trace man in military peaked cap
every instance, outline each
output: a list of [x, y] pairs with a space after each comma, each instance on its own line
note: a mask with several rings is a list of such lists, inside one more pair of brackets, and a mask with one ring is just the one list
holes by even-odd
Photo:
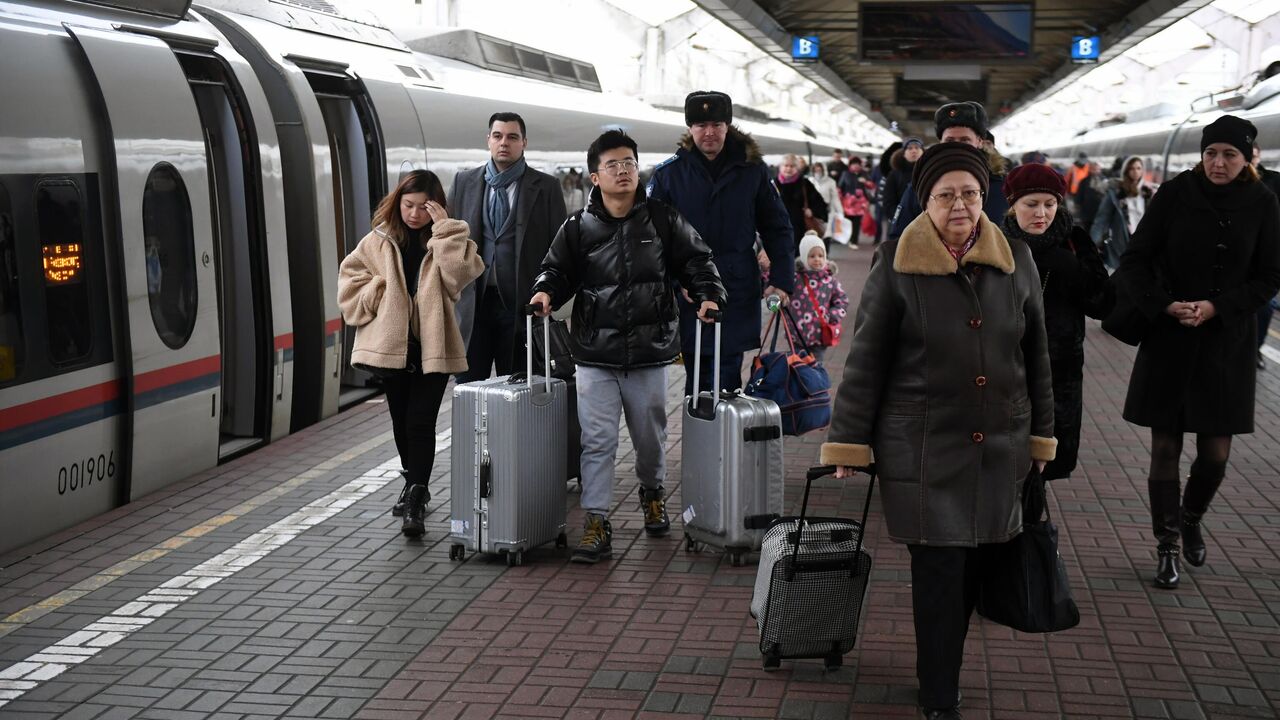
[[[790, 220], [754, 140], [732, 124], [733, 108], [730, 96], [718, 91], [694, 91], [685, 98], [684, 111], [688, 129], [675, 154], [656, 168], [648, 187], [648, 195], [675, 207], [693, 226], [710, 247], [728, 298], [723, 310], [722, 386], [726, 389], [741, 388], [744, 351], [758, 347], [761, 328], [760, 297], [777, 293], [785, 302], [794, 284], [794, 244]], [[686, 395], [693, 392], [691, 373], [697, 308], [682, 297], [680, 304], [680, 321], [683, 356], [686, 367]], [[758, 233], [773, 266], [769, 287], [762, 289], [754, 245]], [[712, 372], [707, 371], [701, 379], [702, 389], [710, 389]], [[710, 343], [703, 344], [704, 356], [713, 353]]]
[[[981, 104], [971, 101], [944, 104], [935, 111], [935, 134], [941, 142], [960, 142], [984, 151], [989, 160], [989, 190], [984, 197], [983, 212], [997, 224], [1009, 208], [1003, 192], [1003, 160], [993, 152], [984, 150], [984, 139], [990, 135], [987, 113]], [[922, 210], [913, 187], [909, 186], [904, 193], [893, 219], [893, 224], [889, 235], [890, 239], [896, 239], [915, 218], [921, 214]]]

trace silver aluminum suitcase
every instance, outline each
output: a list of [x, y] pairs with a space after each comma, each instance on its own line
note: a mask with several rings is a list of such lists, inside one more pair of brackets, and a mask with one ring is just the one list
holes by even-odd
[[[566, 438], [563, 432], [547, 431], [567, 427], [567, 386], [563, 380], [517, 373], [508, 377], [494, 378], [455, 386], [452, 405], [451, 486], [451, 560], [462, 560], [468, 551], [505, 555], [508, 565], [521, 565], [526, 551], [554, 540], [558, 548], [566, 548]], [[532, 334], [532, 317], [526, 308], [526, 337]], [[526, 368], [531, 368], [532, 343], [528, 343]]]
[[[749, 397], [740, 393], [699, 392], [696, 398], [686, 398], [683, 415], [682, 464], [681, 492], [686, 549], [695, 551], [701, 543], [723, 548], [734, 566], [743, 565], [747, 555], [760, 549], [764, 530], [744, 527], [745, 518], [756, 515], [781, 514], [783, 507], [783, 448], [781, 415], [777, 404], [770, 400]], [[713, 388], [719, 388], [721, 328], [717, 317], [713, 363]], [[702, 327], [695, 334], [694, 389], [699, 388]]]

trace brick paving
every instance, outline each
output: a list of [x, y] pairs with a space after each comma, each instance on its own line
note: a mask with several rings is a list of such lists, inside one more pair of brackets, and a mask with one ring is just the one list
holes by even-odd
[[[377, 467], [395, 458], [383, 403], [372, 401], [266, 448], [0, 559], [0, 700], [15, 664], [95, 623], [350, 483], [373, 477], [380, 489], [289, 539], [256, 561], [191, 596], [155, 620], [1, 707], [0, 718], [492, 718], [632, 718], [771, 717], [795, 719], [915, 717], [914, 649], [907, 554], [887, 539], [874, 502], [867, 544], [876, 561], [859, 644], [838, 671], [824, 672], [820, 661], [786, 661], [774, 673], [761, 670], [754, 622], [747, 614], [755, 567], [734, 568], [716, 552], [685, 553], [677, 519], [671, 538], [644, 538], [631, 486], [630, 444], [622, 442], [614, 560], [595, 566], [570, 565], [565, 552], [544, 547], [518, 569], [486, 556], [449, 563], [447, 448], [437, 458], [427, 537], [411, 543], [397, 535], [398, 521], [386, 514], [400, 482]], [[1133, 351], [1101, 333], [1092, 323], [1086, 353], [1085, 414], [1080, 467], [1072, 479], [1054, 483], [1052, 507], [1083, 620], [1079, 628], [1049, 636], [1027, 635], [974, 619], [962, 679], [965, 718], [1275, 718], [1280, 704], [1280, 515], [1280, 365], [1260, 375], [1256, 434], [1237, 438], [1226, 483], [1206, 522], [1211, 562], [1185, 572], [1182, 587], [1170, 593], [1149, 587], [1154, 562], [1145, 491], [1147, 435], [1119, 418]], [[866, 479], [847, 483], [828, 478], [815, 483], [813, 504], [821, 514], [858, 515]], [[787, 439], [787, 506], [798, 506], [802, 474], [823, 438]], [[680, 369], [670, 373], [669, 487], [679, 508]], [[836, 250], [845, 287], [856, 298], [872, 253]], [[568, 518], [575, 542], [582, 517], [572, 491]], [[836, 349], [829, 361], [838, 368], [845, 351]]]

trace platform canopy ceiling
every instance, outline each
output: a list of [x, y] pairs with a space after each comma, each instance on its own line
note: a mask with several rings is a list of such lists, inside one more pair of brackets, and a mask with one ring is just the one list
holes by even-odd
[[1045, 97], [1094, 67], [1072, 62], [1073, 37], [1098, 37], [1104, 62], [1207, 4], [1211, 0], [1035, 0], [987, 2], [844, 0], [696, 0], [698, 5], [776, 57], [792, 62], [793, 37], [818, 36], [820, 60], [796, 67], [828, 91], [886, 125], [896, 122], [903, 134], [931, 136], [933, 111], [943, 103], [964, 100], [982, 101], [993, 123], [1019, 106]]

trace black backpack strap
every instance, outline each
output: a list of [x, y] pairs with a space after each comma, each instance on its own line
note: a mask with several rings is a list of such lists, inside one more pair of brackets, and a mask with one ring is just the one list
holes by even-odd
[[660, 239], [668, 243], [672, 238], [672, 230], [669, 213], [670, 211], [668, 206], [660, 201], [652, 199], [647, 199], [647, 204], [651, 221]]

